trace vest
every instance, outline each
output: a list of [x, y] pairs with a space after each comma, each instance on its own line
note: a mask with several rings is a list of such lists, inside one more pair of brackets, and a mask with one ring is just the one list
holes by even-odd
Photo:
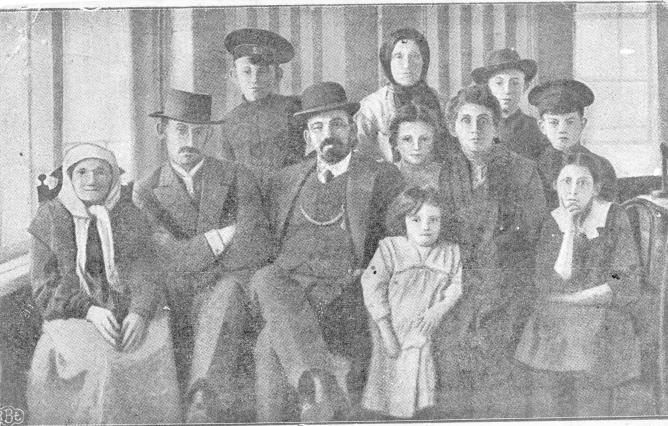
[[303, 275], [326, 278], [338, 278], [349, 275], [355, 264], [354, 248], [345, 213], [347, 172], [336, 177], [326, 184], [320, 183], [314, 170], [309, 176], [300, 191], [289, 219], [280, 254], [275, 264], [283, 269]]

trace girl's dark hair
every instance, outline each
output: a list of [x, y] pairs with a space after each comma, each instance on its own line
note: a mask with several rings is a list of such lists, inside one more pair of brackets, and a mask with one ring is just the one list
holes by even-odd
[[438, 190], [432, 187], [423, 188], [415, 186], [406, 189], [402, 192], [393, 200], [388, 209], [386, 216], [386, 228], [389, 236], [406, 235], [406, 229], [405, 220], [406, 216], [415, 214], [425, 204], [427, 204], [442, 208], [442, 202]]
[[422, 60], [421, 80], [424, 80], [429, 66], [430, 58], [430, 52], [427, 40], [423, 34], [413, 28], [403, 28], [395, 31], [385, 40], [379, 52], [379, 59], [385, 75], [392, 84], [396, 84], [392, 76], [391, 67], [391, 58], [395, 45], [401, 40], [414, 40], [417, 44], [421, 54]]
[[574, 153], [566, 154], [564, 164], [562, 168], [568, 165], [576, 165], [582, 167], [586, 169], [590, 172], [594, 185], [599, 184], [601, 179], [601, 171], [599, 162], [596, 158], [591, 155], [587, 153], [581, 152]]
[[440, 132], [440, 121], [439, 112], [418, 103], [412, 102], [398, 109], [393, 117], [389, 126], [390, 137], [389, 142], [396, 160], [394, 161], [398, 161], [400, 157], [397, 150], [399, 129], [402, 123], [422, 122], [431, 126], [434, 132], [434, 145], [433, 150], [436, 151], [437, 143], [437, 139]]
[[497, 126], [501, 119], [501, 108], [499, 102], [486, 85], [472, 85], [461, 89], [448, 103], [446, 114], [446, 121], [449, 126], [453, 126], [456, 120], [460, 108], [466, 104], [473, 104], [482, 106], [488, 108], [492, 113], [494, 122]]

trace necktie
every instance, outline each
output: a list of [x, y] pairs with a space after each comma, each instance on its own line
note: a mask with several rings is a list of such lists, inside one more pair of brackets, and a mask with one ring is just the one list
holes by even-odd
[[333, 178], [333, 173], [328, 169], [322, 173], [322, 177], [321, 181], [326, 184], [330, 182]]

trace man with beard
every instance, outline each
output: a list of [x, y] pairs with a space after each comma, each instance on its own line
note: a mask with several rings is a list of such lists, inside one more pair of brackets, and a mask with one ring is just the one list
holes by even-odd
[[293, 114], [300, 109], [300, 100], [294, 96], [284, 96], [277, 93], [282, 75], [280, 65], [288, 62], [294, 57], [294, 49], [288, 40], [273, 32], [252, 28], [245, 28], [231, 32], [225, 37], [224, 44], [234, 61], [229, 76], [238, 86], [242, 94], [242, 103], [226, 114], [221, 125], [222, 142], [220, 155], [224, 158], [242, 163], [256, 176], [264, 192], [272, 174], [279, 169], [303, 160], [304, 155], [304, 145], [299, 126], [295, 122]]
[[356, 131], [352, 116], [360, 107], [357, 102], [348, 102], [344, 89], [338, 83], [324, 82], [308, 87], [302, 95], [303, 109], [295, 115], [306, 123], [303, 137], [316, 154], [305, 161], [280, 171], [274, 178], [269, 192], [270, 220], [279, 247], [276, 259], [253, 277], [252, 286], [256, 293], [265, 322], [256, 346], [257, 404], [258, 422], [294, 421], [297, 416], [290, 401], [299, 396], [300, 404], [300, 421], [323, 421], [345, 418], [350, 407], [350, 394], [359, 395], [364, 384], [364, 370], [370, 356], [370, 338], [359, 278], [362, 270], [368, 263], [384, 233], [384, 217], [387, 206], [400, 191], [403, 185], [399, 172], [390, 164], [371, 160], [353, 151]]
[[476, 68], [472, 72], [472, 78], [476, 84], [486, 85], [497, 99], [501, 107], [502, 118], [498, 128], [498, 137], [502, 144], [512, 151], [525, 157], [536, 161], [545, 148], [549, 145], [538, 128], [535, 118], [524, 113], [520, 108], [519, 104], [524, 92], [537, 72], [537, 65], [535, 61], [530, 59], [521, 59], [518, 53], [513, 49], [505, 48], [491, 52], [483, 67]]
[[201, 151], [211, 133], [211, 102], [211, 96], [171, 89], [167, 92], [164, 110], [149, 115], [161, 119], [157, 124], [158, 137], [166, 144], [169, 160], [135, 185], [134, 201], [156, 226], [153, 239], [161, 260], [159, 265], [167, 291], [168, 305], [172, 312], [172, 332], [179, 379], [187, 408], [186, 421], [207, 422], [252, 421], [252, 375], [240, 365], [245, 350], [249, 363], [254, 340], [253, 317], [248, 309], [247, 285], [251, 275], [269, 259], [271, 248], [266, 217], [262, 210], [259, 190], [249, 172], [240, 165], [203, 156]]

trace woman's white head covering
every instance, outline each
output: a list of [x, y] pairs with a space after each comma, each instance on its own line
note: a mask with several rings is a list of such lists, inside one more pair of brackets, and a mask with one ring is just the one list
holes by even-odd
[[[57, 198], [72, 215], [74, 220], [77, 251], [76, 257], [77, 271], [81, 287], [90, 295], [85, 267], [86, 261], [86, 248], [88, 237], [88, 230], [92, 217], [96, 217], [96, 226], [100, 238], [104, 262], [106, 278], [112, 288], [121, 290], [115, 263], [114, 245], [109, 213], [119, 201], [121, 192], [120, 173], [115, 156], [112, 152], [100, 146], [88, 143], [82, 143], [74, 146], [66, 152], [62, 167], [62, 187]], [[110, 189], [103, 202], [87, 207], [77, 195], [74, 188], [69, 171], [76, 164], [85, 159], [98, 159], [106, 162], [111, 167], [112, 179]]]

